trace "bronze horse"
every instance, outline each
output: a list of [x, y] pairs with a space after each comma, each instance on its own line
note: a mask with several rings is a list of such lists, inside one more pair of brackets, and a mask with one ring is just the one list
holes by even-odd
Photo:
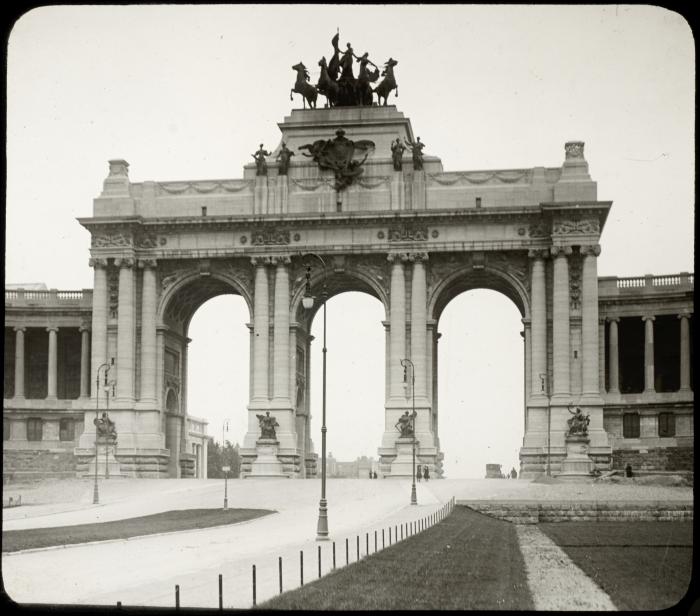
[[386, 63], [382, 75], [384, 78], [373, 91], [377, 96], [378, 105], [383, 97], [384, 101], [383, 105], [386, 107], [388, 96], [393, 89], [396, 89], [396, 96], [398, 96], [398, 87], [394, 77], [393, 68], [399, 63], [391, 58]]
[[327, 66], [325, 56], [317, 63], [321, 68], [319, 80], [316, 86], [318, 92], [325, 96], [327, 99], [329, 107], [333, 107], [337, 104], [340, 90], [338, 83], [330, 77]]
[[291, 68], [297, 72], [297, 76], [294, 88], [290, 92], [290, 100], [293, 100], [293, 93], [295, 92], [301, 94], [304, 108], [305, 108], [305, 102], [308, 102], [310, 108], [316, 108], [317, 90], [314, 86], [308, 83], [310, 79], [309, 74], [304, 64], [300, 62]]

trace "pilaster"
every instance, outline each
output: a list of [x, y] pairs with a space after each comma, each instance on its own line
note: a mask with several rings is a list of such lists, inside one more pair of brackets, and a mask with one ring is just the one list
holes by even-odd
[[545, 259], [548, 255], [548, 251], [544, 249], [529, 250], [528, 256], [532, 259], [531, 282], [530, 358], [530, 404], [540, 406], [547, 405], [547, 397], [541, 385], [543, 376], [546, 379], [547, 371], [547, 328]]
[[395, 253], [389, 253], [387, 260], [391, 263], [390, 320], [389, 332], [390, 344], [386, 349], [389, 355], [390, 377], [390, 391], [389, 398], [395, 402], [402, 401], [405, 396], [403, 388], [403, 369], [399, 361], [405, 357], [406, 351], [406, 300], [404, 263], [407, 258], [405, 254]]
[[134, 353], [135, 349], [134, 336], [135, 331], [134, 312], [134, 283], [133, 268], [135, 263], [133, 258], [120, 258], [115, 260], [115, 264], [119, 269], [119, 284], [117, 330], [117, 388], [116, 403], [122, 405], [129, 405], [133, 403], [134, 397]]
[[[94, 268], [94, 280], [92, 314], [91, 366], [91, 383], [96, 383], [99, 366], [107, 361], [107, 332], [108, 310], [107, 259], [90, 258], [90, 266]], [[92, 400], [96, 399], [98, 392], [96, 387], [91, 392]]]
[[567, 404], [570, 400], [570, 331], [569, 298], [569, 279], [568, 256], [573, 252], [570, 246], [556, 246], [551, 248], [551, 253], [554, 258], [553, 285], [553, 322], [552, 326], [553, 340], [553, 403]]
[[152, 259], [139, 260], [139, 267], [143, 268], [141, 318], [141, 347], [140, 400], [141, 404], [156, 405], [156, 399], [156, 269], [157, 261]]
[[583, 256], [582, 275], [582, 380], [582, 403], [589, 404], [603, 404], [600, 394], [599, 381], [598, 318], [598, 291], [597, 258], [600, 253], [600, 246], [596, 245], [581, 246], [580, 250]]

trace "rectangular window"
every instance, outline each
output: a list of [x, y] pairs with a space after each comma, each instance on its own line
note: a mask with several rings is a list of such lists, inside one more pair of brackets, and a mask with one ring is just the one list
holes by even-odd
[[64, 418], [60, 420], [59, 427], [59, 437], [60, 441], [71, 441], [75, 440], [75, 427], [74, 420], [70, 418]]
[[666, 412], [659, 414], [658, 421], [658, 433], [659, 437], [671, 437], [675, 436], [675, 417], [674, 413]]
[[640, 434], [640, 418], [638, 413], [625, 413], [623, 416], [623, 438], [639, 438]]
[[27, 421], [27, 441], [41, 441], [43, 434], [43, 420], [39, 418], [28, 418]]

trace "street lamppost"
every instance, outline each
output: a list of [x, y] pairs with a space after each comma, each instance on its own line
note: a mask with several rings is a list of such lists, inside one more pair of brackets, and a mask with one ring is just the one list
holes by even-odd
[[[230, 466], [225, 465], [221, 467], [224, 473], [225, 481], [225, 488], [223, 509], [226, 510], [228, 509], [227, 486], [228, 471], [230, 470]], [[224, 460], [225, 444], [225, 440], [224, 433], [228, 431], [229, 427], [229, 421], [228, 419], [223, 422], [222, 429], [222, 461]]]
[[[114, 380], [108, 381], [107, 378], [107, 372], [105, 372], [104, 393], [105, 391], [105, 407], [108, 414], [109, 408], [109, 399], [110, 389], [112, 389], [112, 394], [114, 397], [114, 387], [116, 382]], [[108, 461], [109, 445], [109, 441], [105, 441], [105, 479], [109, 479]], [[116, 455], [116, 446], [114, 452]]]
[[[329, 540], [326, 493], [326, 435], [327, 431], [326, 424], [326, 359], [327, 355], [326, 336], [326, 314], [327, 290], [327, 271], [325, 261], [318, 255], [314, 253], [306, 253], [317, 258], [321, 261], [324, 273], [323, 280], [323, 287], [321, 297], [323, 309], [323, 344], [322, 351], [323, 355], [322, 382], [322, 424], [321, 433], [322, 439], [321, 484], [321, 498], [319, 504], [319, 514], [317, 526], [317, 541]], [[314, 304], [314, 298], [311, 292], [310, 276], [311, 272], [311, 265], [306, 266], [306, 281], [305, 292], [302, 302], [303, 307], [308, 310], [312, 309]]]
[[551, 403], [546, 386], [546, 374], [540, 372], [539, 376], [541, 381], [541, 392], [547, 396], [547, 453], [546, 476], [551, 477]]
[[415, 421], [416, 416], [415, 405], [415, 375], [413, 362], [409, 359], [402, 359], [400, 362], [404, 369], [404, 386], [408, 386], [407, 375], [407, 368], [410, 364], [411, 370], [411, 381], [412, 403], [412, 434], [413, 438], [412, 447], [412, 484], [410, 505], [417, 505], [416, 484], [415, 477], [416, 479], [416, 444]]
[[113, 357], [109, 363], [105, 362], [98, 367], [96, 374], [96, 386], [95, 393], [96, 401], [95, 434], [95, 464], [94, 481], [93, 504], [99, 504], [98, 477], [98, 435], [97, 420], [99, 420], [99, 402], [100, 380], [100, 371], [104, 369], [104, 382], [107, 387], [107, 375], [114, 362]]

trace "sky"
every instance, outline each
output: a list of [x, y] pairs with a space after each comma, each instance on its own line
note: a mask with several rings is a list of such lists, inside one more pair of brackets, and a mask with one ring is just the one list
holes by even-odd
[[[6, 282], [45, 282], [50, 289], [92, 288], [88, 233], [75, 219], [92, 215], [91, 200], [99, 195], [111, 158], [126, 158], [133, 182], [239, 178], [261, 140], [269, 151], [279, 143], [278, 123], [302, 102], [288, 99], [295, 77], [290, 65], [303, 61], [316, 81], [318, 58], [331, 55], [330, 39], [339, 27], [341, 47], [348, 43], [379, 65], [393, 56], [399, 96], [390, 98], [426, 144], [425, 153], [441, 157], [445, 171], [561, 166], [566, 140], [582, 140], [599, 199], [614, 202], [601, 238], [598, 275], [635, 276], [693, 271], [694, 223], [694, 44], [689, 26], [679, 14], [653, 6], [595, 6], [273, 5], [153, 6], [58, 6], [35, 9], [17, 20], [8, 42], [7, 127]], [[487, 461], [512, 465], [522, 432], [522, 346], [518, 311], [505, 297], [474, 291], [452, 300], [441, 320], [441, 442], [454, 436], [461, 453], [446, 462], [459, 472], [481, 477]], [[329, 337], [336, 337], [335, 377], [329, 365], [329, 408], [338, 408], [329, 424], [329, 449], [340, 460], [377, 453], [383, 401], [383, 358], [357, 389], [345, 383], [383, 354], [382, 309], [370, 296], [344, 294], [329, 301]], [[190, 332], [190, 412], [211, 419], [210, 433], [219, 434], [223, 418], [233, 414], [239, 421], [247, 402], [247, 313], [235, 310], [237, 296], [214, 299], [195, 315]], [[460, 388], [450, 375], [476, 374], [477, 359], [494, 346], [487, 334], [504, 330], [510, 334], [488, 372], [497, 390], [510, 390], [512, 400], [499, 400], [482, 378]], [[219, 347], [217, 362], [197, 360], [197, 336], [203, 340], [214, 331], [230, 344]], [[475, 445], [500, 440], [504, 450], [464, 463], [471, 437]], [[520, 433], [495, 440], [489, 418], [503, 412]], [[208, 384], [208, 377], [223, 384], [223, 394]], [[312, 383], [320, 385], [320, 368], [313, 367]], [[363, 393], [365, 400], [349, 397], [348, 388]], [[331, 421], [335, 423], [336, 441], [330, 442]], [[245, 375], [239, 386], [231, 375]]]

